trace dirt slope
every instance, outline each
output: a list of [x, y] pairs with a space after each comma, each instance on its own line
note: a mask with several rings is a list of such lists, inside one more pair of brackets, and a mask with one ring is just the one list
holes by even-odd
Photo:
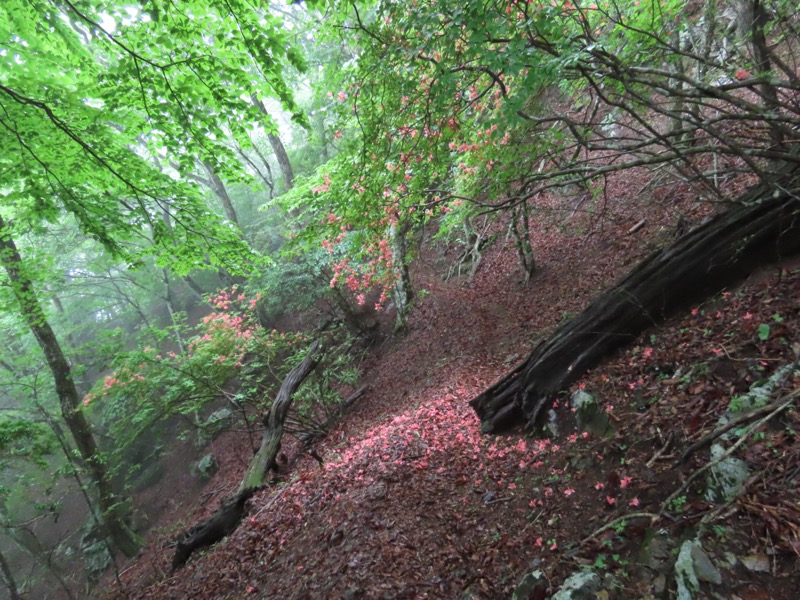
[[[368, 391], [319, 447], [325, 466], [301, 456], [284, 484], [261, 492], [251, 502], [250, 515], [235, 534], [173, 575], [168, 572], [171, 551], [162, 547], [175, 525], [156, 531], [144, 556], [124, 570], [121, 586], [109, 585], [102, 596], [124, 598], [508, 598], [524, 575], [538, 568], [543, 578], [529, 590], [530, 598], [547, 598], [575, 571], [589, 568], [602, 577], [599, 598], [662, 598], [675, 588], [673, 564], [684, 538], [691, 538], [704, 516], [703, 550], [722, 578], [719, 584], [702, 582], [699, 597], [794, 599], [792, 583], [798, 576], [800, 512], [797, 501], [800, 417], [797, 410], [779, 413], [751, 436], [736, 455], [748, 462], [753, 477], [744, 495], [721, 508], [704, 500], [705, 478], [679, 492], [654, 523], [649, 517], [622, 519], [629, 513], [661, 514], [662, 503], [708, 460], [708, 448], [700, 449], [678, 468], [672, 465], [682, 450], [714, 428], [731, 401], [800, 352], [800, 274], [791, 271], [776, 281], [774, 269], [759, 280], [672, 320], [582, 379], [576, 386], [593, 393], [614, 430], [606, 437], [577, 428], [567, 397], [555, 403], [558, 435], [548, 439], [482, 436], [468, 401], [525, 357], [535, 339], [580, 309], [657, 243], [668, 240], [678, 209], [698, 221], [711, 207], [691, 203], [687, 190], [676, 186], [647, 191], [652, 203], [632, 202], [623, 189], [608, 189], [608, 202], [574, 201], [563, 211], [563, 199], [548, 198], [533, 218], [540, 272], [524, 287], [512, 245], [501, 230], [473, 281], [441, 281], [449, 256], [444, 248], [427, 247], [413, 274], [417, 287], [428, 291], [414, 311], [407, 336], [379, 346], [361, 367]], [[211, 494], [195, 503], [193, 519], [207, 515], [241, 477], [245, 442], [229, 435], [213, 448], [224, 468], [206, 487]], [[798, 387], [797, 376], [782, 379], [775, 397]], [[647, 226], [630, 236], [627, 230], [644, 217]], [[624, 190], [641, 189], [628, 180]]]

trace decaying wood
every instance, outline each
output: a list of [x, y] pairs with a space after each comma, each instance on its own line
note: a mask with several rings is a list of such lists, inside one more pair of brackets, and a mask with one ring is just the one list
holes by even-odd
[[172, 563], [172, 570], [178, 569], [183, 566], [194, 551], [214, 544], [233, 532], [237, 528], [245, 513], [245, 503], [259, 488], [250, 488], [241, 491], [224, 503], [210, 518], [186, 531], [178, 538]]
[[320, 341], [315, 341], [303, 361], [294, 367], [286, 377], [268, 412], [261, 418], [265, 428], [263, 435], [261, 447], [253, 459], [236, 494], [225, 502], [209, 519], [189, 529], [178, 538], [172, 564], [173, 570], [182, 567], [194, 551], [214, 544], [233, 532], [238, 526], [245, 513], [245, 503], [257, 491], [262, 488], [267, 469], [274, 464], [279, 451], [284, 429], [284, 423], [294, 394], [304, 380], [315, 368], [319, 359]]
[[562, 326], [548, 339], [540, 343], [526, 360], [497, 383], [471, 401], [487, 432], [495, 432], [519, 425], [535, 427], [550, 398], [620, 347], [636, 339], [641, 332], [679, 310], [703, 299], [744, 278], [756, 268], [800, 252], [800, 207], [798, 173], [789, 173], [783, 180], [757, 186], [744, 195], [734, 207], [684, 235], [670, 246], [651, 254], [616, 285], [590, 305], [585, 311]]
[[263, 416], [262, 421], [265, 428], [263, 433], [261, 446], [249, 465], [239, 488], [240, 492], [244, 490], [262, 485], [268, 468], [274, 464], [280, 450], [280, 444], [283, 436], [286, 417], [292, 402], [293, 395], [305, 379], [315, 368], [319, 359], [320, 342], [316, 341], [309, 350], [304, 360], [293, 368], [284, 380], [278, 393], [275, 398], [269, 411]]

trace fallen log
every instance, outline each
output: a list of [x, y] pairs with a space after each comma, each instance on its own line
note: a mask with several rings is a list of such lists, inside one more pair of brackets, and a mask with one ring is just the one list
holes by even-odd
[[262, 489], [267, 470], [274, 464], [279, 451], [284, 429], [284, 423], [294, 394], [304, 380], [315, 368], [319, 359], [320, 342], [316, 341], [312, 345], [303, 361], [294, 367], [285, 378], [269, 410], [262, 418], [264, 429], [261, 447], [252, 460], [235, 495], [228, 499], [210, 518], [186, 531], [178, 537], [172, 564], [173, 571], [184, 565], [194, 551], [214, 544], [234, 532], [244, 515], [246, 502], [257, 491]]
[[679, 238], [675, 243], [648, 256], [616, 285], [597, 299], [583, 312], [558, 329], [547, 339], [538, 344], [524, 362], [470, 402], [480, 418], [484, 432], [497, 432], [517, 426], [536, 428], [551, 398], [620, 347], [633, 341], [641, 332], [679, 310], [704, 299], [741, 280], [758, 267], [800, 252], [800, 184], [797, 173], [790, 173], [781, 180], [759, 185], [746, 192], [733, 207]]
[[212, 545], [229, 535], [237, 528], [245, 513], [245, 503], [259, 488], [250, 488], [241, 491], [227, 501], [207, 520], [189, 529], [178, 538], [172, 563], [172, 569], [176, 570], [184, 565], [195, 550], [204, 548]]

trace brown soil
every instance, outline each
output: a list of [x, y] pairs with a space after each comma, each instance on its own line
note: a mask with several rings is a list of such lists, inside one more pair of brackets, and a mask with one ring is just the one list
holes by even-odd
[[[382, 343], [360, 366], [367, 392], [317, 448], [325, 467], [303, 455], [283, 482], [255, 495], [249, 515], [234, 534], [175, 573], [170, 573], [171, 549], [162, 547], [178, 528], [207, 516], [238, 484], [250, 449], [244, 433], [227, 433], [212, 447], [222, 469], [200, 493], [170, 477], [155, 495], [167, 504], [141, 558], [125, 569], [121, 585], [108, 585], [101, 595], [108, 598], [508, 598], [524, 575], [538, 568], [551, 587], [532, 592], [535, 599], [554, 593], [569, 574], [586, 567], [602, 575], [605, 599], [664, 597], [674, 588], [672, 565], [680, 542], [692, 535], [705, 516], [709, 521], [702, 545], [723, 576], [721, 585], [703, 583], [700, 597], [795, 599], [800, 535], [800, 507], [797, 503], [800, 412], [788, 411], [768, 422], [738, 454], [758, 476], [744, 495], [710, 518], [716, 507], [704, 501], [702, 477], [661, 510], [661, 504], [708, 460], [708, 449], [699, 450], [678, 468], [672, 465], [681, 451], [713, 429], [732, 398], [800, 353], [800, 273], [769, 270], [756, 280], [671, 320], [581, 379], [576, 385], [596, 395], [615, 429], [607, 438], [579, 431], [566, 398], [554, 402], [559, 434], [547, 440], [523, 435], [484, 437], [468, 401], [524, 359], [535, 341], [585, 305], [657, 244], [668, 242], [679, 211], [698, 223], [714, 206], [694, 201], [689, 189], [673, 182], [653, 189], [629, 173], [608, 186], [606, 199], [572, 201], [546, 196], [532, 219], [539, 271], [525, 287], [513, 246], [501, 226], [473, 281], [441, 281], [455, 250], [428, 246], [413, 275], [418, 288], [430, 292], [415, 307], [407, 336]], [[660, 536], [661, 563], [645, 551]], [[623, 518], [632, 513], [662, 514], [652, 523], [649, 516]], [[646, 226], [632, 235], [626, 232], [642, 218]], [[783, 386], [795, 390], [800, 382], [791, 378]]]

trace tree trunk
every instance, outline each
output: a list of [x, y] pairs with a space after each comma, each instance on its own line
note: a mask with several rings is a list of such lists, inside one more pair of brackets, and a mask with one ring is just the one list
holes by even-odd
[[692, 303], [698, 302], [745, 277], [757, 266], [800, 252], [800, 203], [796, 192], [800, 186], [798, 175], [793, 174], [780, 182], [757, 186], [744, 195], [737, 205], [687, 234], [671, 246], [651, 254], [616, 285], [596, 300], [582, 313], [561, 327], [548, 339], [540, 343], [523, 363], [490, 388], [471, 401], [487, 432], [495, 432], [519, 425], [536, 426], [550, 398], [620, 347], [634, 340], [642, 331]]
[[395, 280], [393, 288], [393, 298], [396, 309], [396, 317], [394, 329], [395, 334], [404, 331], [407, 325], [408, 314], [414, 295], [408, 268], [408, 252], [407, 235], [410, 228], [410, 224], [407, 220], [390, 226], [390, 233], [393, 261], [393, 269]]
[[[267, 136], [271, 146], [275, 154], [284, 179], [285, 186], [287, 191], [293, 187], [293, 183], [294, 175], [288, 155], [280, 138], [274, 133], [268, 132]], [[254, 92], [251, 96], [251, 101], [254, 106], [273, 123], [273, 121], [268, 112], [264, 104]]]
[[102, 461], [90, 427], [80, 407], [81, 402], [72, 375], [71, 368], [45, 315], [35, 291], [34, 285], [23, 269], [22, 260], [8, 227], [0, 216], [0, 259], [7, 274], [21, 314], [27, 323], [43, 352], [54, 379], [55, 388], [60, 402], [62, 415], [70, 431], [80, 456], [97, 488], [99, 504], [105, 529], [115, 547], [127, 556], [134, 556], [138, 550], [138, 543], [125, 523], [122, 507], [112, 488], [105, 466]]
[[239, 225], [237, 216], [231, 200], [224, 184], [213, 168], [210, 162], [206, 161], [201, 161], [209, 177], [210, 187], [222, 204], [223, 210], [227, 218], [238, 227], [241, 229]]
[[320, 342], [316, 341], [310, 348], [304, 360], [293, 368], [284, 380], [269, 412], [262, 417], [264, 428], [261, 447], [252, 460], [235, 495], [227, 500], [210, 518], [186, 531], [178, 539], [172, 564], [173, 570], [183, 566], [195, 550], [214, 544], [235, 531], [245, 512], [245, 503], [263, 484], [268, 469], [274, 464], [279, 451], [284, 429], [284, 423], [291, 404], [293, 395], [305, 379], [314, 369], [318, 363]]
[[177, 541], [172, 563], [172, 570], [180, 568], [186, 563], [195, 550], [211, 546], [236, 530], [245, 513], [245, 503], [256, 492], [258, 488], [248, 488], [239, 492], [222, 505], [209, 519], [183, 533]]
[[[747, 42], [753, 62], [753, 67], [757, 75], [765, 80], [758, 87], [765, 108], [775, 115], [780, 114], [781, 106], [776, 87], [768, 80], [772, 73], [772, 68], [765, 30], [768, 24], [769, 16], [762, 0], [736, 0], [734, 4], [737, 14], [737, 26], [740, 36]], [[778, 125], [767, 120], [773, 142], [778, 145], [782, 144], [784, 140], [784, 133]]]
[[265, 429], [263, 433], [261, 446], [251, 462], [244, 476], [239, 488], [240, 492], [250, 488], [256, 488], [263, 485], [267, 471], [274, 463], [280, 449], [280, 445], [284, 430], [284, 423], [291, 404], [293, 395], [305, 379], [314, 369], [318, 363], [320, 342], [318, 341], [311, 346], [305, 359], [291, 370], [284, 380], [279, 391], [274, 400], [270, 410], [262, 419]]
[[276, 134], [268, 133], [268, 139], [278, 161], [279, 167], [283, 176], [285, 187], [287, 191], [292, 189], [294, 176], [292, 167], [288, 155], [280, 138]]

